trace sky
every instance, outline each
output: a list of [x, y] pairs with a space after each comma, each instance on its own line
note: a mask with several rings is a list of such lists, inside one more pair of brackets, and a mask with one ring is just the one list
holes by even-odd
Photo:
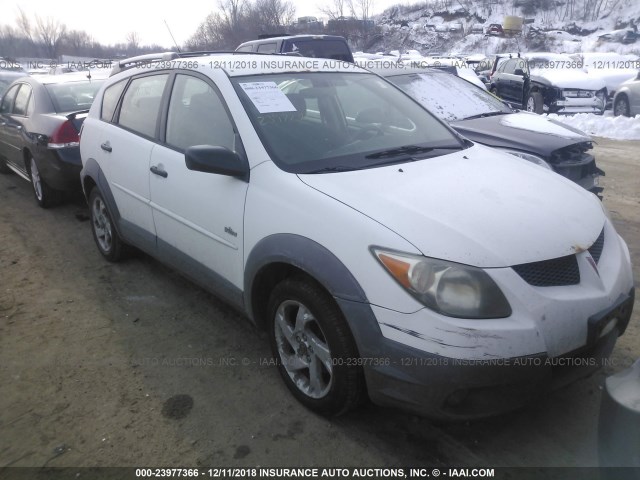
[[[138, 33], [141, 44], [157, 44], [168, 47], [174, 45], [164, 23], [167, 22], [178, 44], [183, 45], [209, 13], [216, 9], [218, 1], [186, 0], [163, 2], [144, 2], [132, 0], [85, 1], [71, 0], [23, 0], [19, 2], [11, 0], [3, 0], [0, 4], [0, 24], [15, 26], [15, 20], [18, 15], [18, 5], [35, 23], [35, 15], [45, 18], [51, 17], [65, 23], [69, 29], [85, 30], [96, 40], [104, 44], [124, 43], [128, 33], [134, 31]], [[296, 16], [323, 16], [317, 7], [332, 5], [332, 0], [292, 0], [296, 8]], [[373, 14], [380, 13], [388, 7], [408, 0], [374, 0]], [[409, 0], [410, 4], [418, 0]]]

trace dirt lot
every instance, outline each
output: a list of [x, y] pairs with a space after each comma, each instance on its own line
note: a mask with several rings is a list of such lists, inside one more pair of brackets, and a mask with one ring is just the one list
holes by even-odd
[[[81, 200], [45, 212], [36, 206], [28, 183], [14, 175], [0, 176], [0, 442], [0, 467], [7, 466], [426, 466], [596, 466], [596, 433], [601, 387], [605, 375], [623, 369], [640, 357], [640, 309], [638, 304], [628, 330], [615, 347], [613, 367], [558, 392], [519, 412], [473, 424], [437, 425], [417, 417], [372, 406], [332, 421], [313, 415], [300, 406], [286, 390], [275, 368], [259, 362], [269, 356], [267, 342], [248, 322], [218, 300], [144, 255], [118, 265], [106, 263], [96, 251], [87, 220], [87, 210]], [[596, 158], [604, 171], [605, 200], [620, 234], [626, 239], [632, 252], [636, 278], [640, 276], [640, 142], [599, 141]]]

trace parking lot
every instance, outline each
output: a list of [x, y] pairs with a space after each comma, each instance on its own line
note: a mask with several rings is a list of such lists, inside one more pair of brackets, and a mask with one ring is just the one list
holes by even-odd
[[[267, 339], [227, 305], [143, 254], [121, 264], [107, 264], [96, 250], [88, 222], [88, 211], [81, 198], [46, 212], [36, 206], [30, 185], [14, 175], [1, 175], [0, 184], [0, 432], [5, 441], [0, 444], [0, 466], [408, 466], [454, 467], [475, 466], [597, 466], [597, 421], [603, 377], [627, 367], [640, 356], [640, 309], [637, 305], [627, 332], [618, 342], [610, 365], [594, 376], [549, 395], [523, 410], [480, 422], [442, 425], [417, 417], [368, 405], [356, 412], [330, 421], [307, 411], [289, 394], [271, 363]], [[640, 143], [599, 139], [596, 154], [598, 166], [606, 171], [604, 202], [630, 248], [636, 279], [640, 278]]]

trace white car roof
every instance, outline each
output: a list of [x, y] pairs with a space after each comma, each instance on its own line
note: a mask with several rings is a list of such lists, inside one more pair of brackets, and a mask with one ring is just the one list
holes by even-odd
[[[232, 53], [216, 54], [197, 56], [176, 57], [171, 59], [153, 59], [149, 56], [136, 57], [119, 62], [115, 69], [128, 72], [133, 71], [137, 73], [149, 72], [157, 62], [157, 69], [163, 69], [165, 64], [170, 64], [177, 68], [184, 68], [205, 73], [212, 70], [222, 70], [231, 77], [242, 76], [272, 74], [290, 72], [347, 72], [368, 73], [363, 69], [346, 61], [320, 58], [316, 58], [287, 55], [275, 55]], [[134, 63], [139, 62], [140, 66], [122, 69], [127, 62]]]

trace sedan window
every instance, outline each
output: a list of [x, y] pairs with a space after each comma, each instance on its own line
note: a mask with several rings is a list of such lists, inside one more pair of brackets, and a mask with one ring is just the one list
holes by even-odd
[[3, 98], [0, 107], [0, 113], [10, 113], [13, 105], [13, 102], [20, 86], [20, 84], [15, 85], [9, 89]]
[[54, 105], [55, 111], [59, 113], [71, 112], [89, 109], [98, 90], [102, 84], [104, 80], [87, 80], [85, 81], [78, 81], [46, 84], [45, 88], [49, 94]]
[[26, 84], [22, 84], [20, 89], [16, 97], [13, 112], [16, 115], [26, 116], [27, 112], [27, 108], [31, 93], [31, 87]]

